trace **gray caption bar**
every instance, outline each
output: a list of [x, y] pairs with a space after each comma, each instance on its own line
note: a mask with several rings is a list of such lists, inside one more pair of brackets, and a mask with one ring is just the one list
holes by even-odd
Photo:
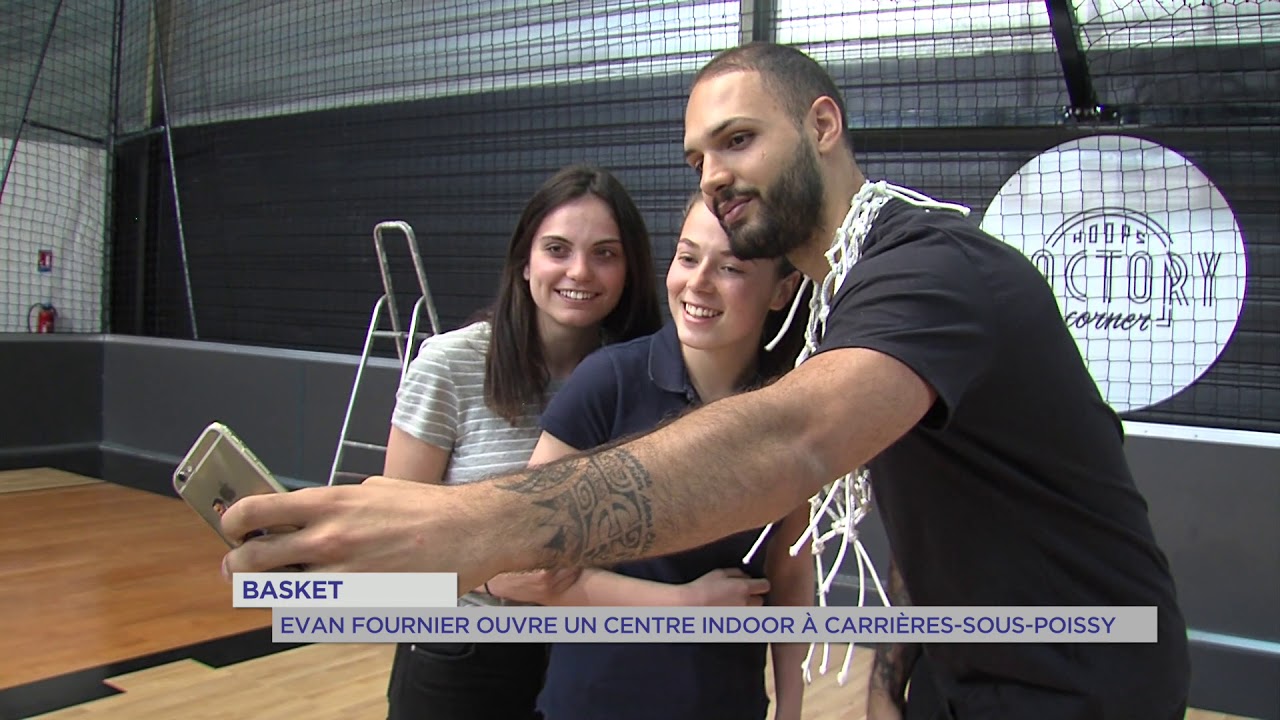
[[1151, 643], [1157, 640], [1157, 620], [1155, 607], [979, 607], [829, 608], [779, 607], [751, 608], [651, 608], [462, 607], [413, 609], [405, 608], [273, 608], [273, 642], [339, 642], [362, 643], [403, 642], [713, 643], [838, 642], [875, 643], [895, 642], [966, 643]]

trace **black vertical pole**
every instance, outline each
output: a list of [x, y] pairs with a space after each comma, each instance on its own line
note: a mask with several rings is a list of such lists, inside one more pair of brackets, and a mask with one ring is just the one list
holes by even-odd
[[115, 236], [117, 209], [115, 188], [116, 144], [118, 133], [120, 85], [122, 72], [124, 0], [117, 0], [114, 15], [114, 39], [111, 62], [112, 77], [107, 120], [105, 170], [104, 174], [105, 190], [104, 234], [100, 324], [101, 332], [108, 333], [112, 331], [113, 270], [116, 243]]
[[1116, 119], [1116, 112], [1100, 103], [1093, 83], [1086, 56], [1079, 43], [1078, 29], [1070, 0], [1045, 0], [1051, 29], [1055, 42], [1069, 98], [1069, 106], [1063, 110], [1067, 119], [1079, 121], [1104, 121]]

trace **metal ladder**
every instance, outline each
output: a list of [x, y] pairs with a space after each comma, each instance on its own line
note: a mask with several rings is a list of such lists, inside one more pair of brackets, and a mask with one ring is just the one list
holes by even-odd
[[[429, 288], [414, 231], [408, 223], [403, 221], [383, 221], [375, 226], [373, 235], [384, 292], [374, 305], [343, 422], [328, 482], [332, 486], [339, 477], [365, 478], [368, 474], [340, 470], [344, 453], [348, 448], [385, 452], [386, 445], [353, 440], [348, 437], [350, 422], [375, 339], [390, 339], [394, 341], [400, 364], [399, 378], [403, 378], [418, 343], [418, 337], [440, 334], [440, 323]], [[405, 238], [412, 258], [421, 294], [415, 303], [407, 332], [402, 331], [383, 236], [389, 230], [399, 231]], [[431, 328], [430, 334], [418, 331], [419, 319], [425, 306]], [[389, 315], [390, 329], [383, 329], [383, 314]]]

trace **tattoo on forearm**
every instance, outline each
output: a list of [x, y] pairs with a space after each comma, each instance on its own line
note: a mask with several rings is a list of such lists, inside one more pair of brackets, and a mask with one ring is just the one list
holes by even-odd
[[[900, 704], [904, 701], [904, 694], [911, 674], [922, 650], [920, 644], [882, 644], [877, 646], [870, 680], [871, 686], [885, 691], [896, 702]], [[911, 602], [903, 580], [895, 564], [891, 562], [888, 589], [889, 600], [896, 606], [909, 606]]]
[[531, 496], [536, 505], [548, 511], [548, 516], [540, 522], [554, 531], [546, 546], [558, 560], [570, 563], [599, 564], [640, 557], [653, 545], [655, 534], [651, 503], [648, 493], [653, 481], [644, 466], [626, 450], [615, 448], [597, 454], [576, 457], [537, 468], [526, 474], [499, 481], [498, 486], [510, 491]]
[[876, 647], [871, 680], [872, 687], [884, 690], [894, 699], [901, 697], [905, 685], [904, 670], [901, 666], [901, 659], [900, 646], [884, 642]]
[[912, 604], [903, 579], [895, 564], [891, 563], [888, 592], [890, 601], [896, 606], [909, 606]]

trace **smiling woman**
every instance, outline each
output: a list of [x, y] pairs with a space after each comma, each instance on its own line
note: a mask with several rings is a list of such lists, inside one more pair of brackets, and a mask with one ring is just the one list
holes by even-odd
[[[549, 178], [527, 203], [509, 243], [496, 301], [485, 319], [457, 330], [428, 338], [409, 367], [398, 392], [384, 469], [385, 475], [424, 483], [461, 484], [525, 465], [538, 437], [537, 417], [549, 398], [583, 357], [601, 345], [654, 331], [659, 318], [649, 237], [644, 222], [626, 190], [610, 173], [597, 168], [572, 165]], [[492, 645], [421, 643], [398, 646], [388, 693], [391, 718], [531, 718], [546, 666], [545, 644]], [[484, 586], [462, 598], [462, 605], [502, 604]]]
[[[690, 198], [665, 283], [672, 322], [653, 335], [601, 349], [584, 360], [540, 416], [543, 433], [529, 463], [538, 464], [641, 432], [689, 409], [773, 380], [792, 367], [801, 345], [802, 327], [796, 323], [770, 352], [763, 348], [776, 333], [799, 283], [799, 275], [784, 258], [745, 260], [734, 255], [726, 231], [699, 192]], [[763, 718], [768, 705], [764, 684], [766, 646], [759, 643], [696, 645], [554, 643], [539, 707], [547, 717], [568, 720], [597, 716], [603, 708], [616, 720], [662, 717], [672, 720], [698, 720], [709, 717]], [[583, 571], [572, 581], [530, 591], [503, 578], [490, 582], [495, 592], [514, 599], [561, 606], [760, 605], [767, 594], [770, 604], [805, 605], [813, 601], [813, 565], [806, 552], [793, 557], [786, 551], [807, 520], [807, 506], [785, 514], [775, 535], [789, 540], [766, 543], [760, 559], [746, 560], [760, 531], [737, 533], [687, 552]], [[773, 646], [779, 718], [798, 718], [803, 694], [801, 671], [802, 645]], [[646, 618], [626, 615], [605, 620], [605, 632], [682, 634], [696, 631], [673, 617]], [[607, 514], [615, 522], [624, 502], [617, 502]]]
[[[484, 387], [486, 405], [513, 423], [532, 405], [541, 404], [549, 377], [564, 377], [580, 357], [601, 344], [644, 334], [659, 324], [650, 241], [645, 223], [628, 192], [612, 174], [598, 168], [571, 166], [551, 177], [527, 204], [509, 243], [496, 301], [490, 313], [493, 338], [486, 351]], [[587, 309], [554, 290], [565, 290], [580, 298], [584, 289], [615, 299], [612, 303], [594, 302]], [[543, 329], [560, 325], [556, 337], [542, 337]], [[617, 263], [606, 255], [620, 251]], [[557, 316], [564, 322], [550, 322]]]
[[523, 274], [537, 310], [537, 329], [545, 347], [566, 349], [558, 358], [547, 357], [558, 367], [548, 367], [553, 376], [565, 374], [566, 354], [573, 355], [573, 345], [582, 328], [596, 327], [617, 305], [624, 288], [627, 265], [618, 225], [608, 205], [596, 195], [585, 195], [556, 208], [542, 222]]

